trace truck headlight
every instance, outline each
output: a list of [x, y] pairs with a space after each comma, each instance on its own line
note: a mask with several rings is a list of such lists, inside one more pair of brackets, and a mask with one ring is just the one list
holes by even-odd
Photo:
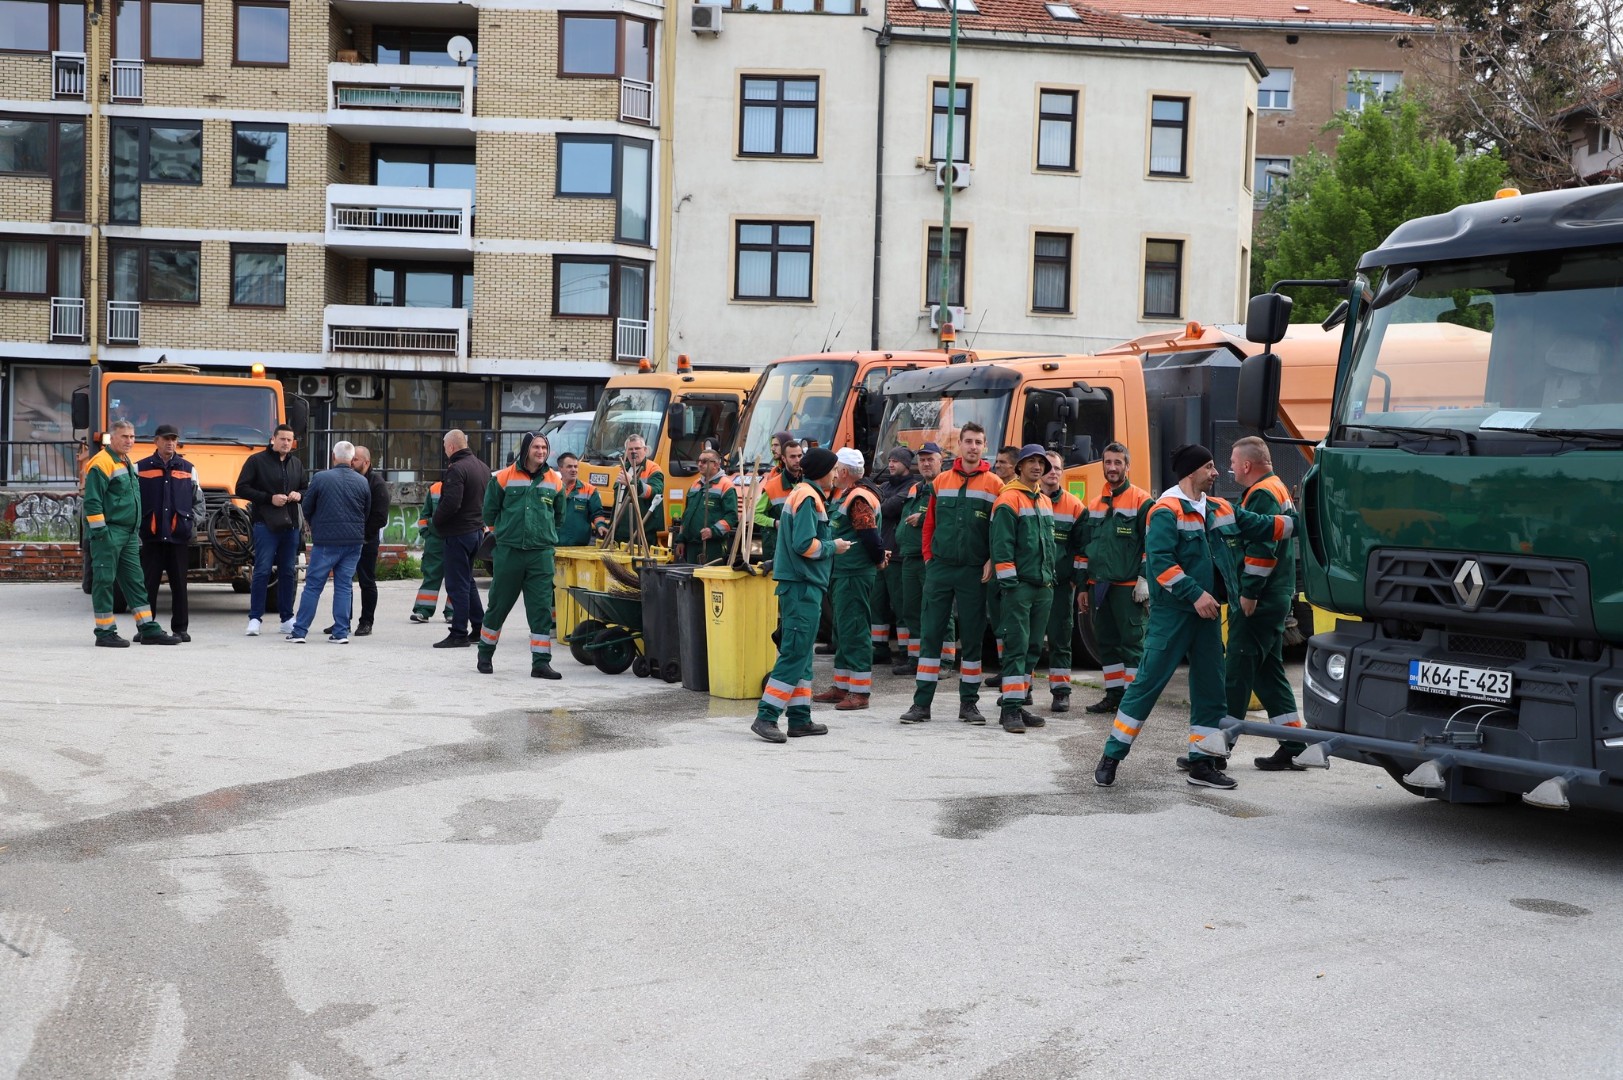
[[1333, 682], [1340, 683], [1344, 679], [1346, 667], [1346, 657], [1342, 654], [1332, 654], [1326, 659], [1325, 668], [1326, 673]]
[[1621, 721], [1623, 721], [1623, 692], [1620, 692], [1614, 699], [1613, 705], [1614, 715]]

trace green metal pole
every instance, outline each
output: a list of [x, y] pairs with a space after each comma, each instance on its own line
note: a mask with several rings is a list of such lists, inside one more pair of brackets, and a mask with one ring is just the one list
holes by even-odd
[[952, 212], [953, 180], [955, 175], [954, 134], [956, 123], [956, 67], [959, 26], [956, 6], [957, 0], [946, 0], [950, 10], [949, 37], [949, 67], [945, 143], [945, 160], [943, 192], [943, 214], [941, 244], [941, 268], [937, 302], [938, 346], [945, 348], [947, 344], [945, 328], [950, 317], [949, 312], [952, 241]]

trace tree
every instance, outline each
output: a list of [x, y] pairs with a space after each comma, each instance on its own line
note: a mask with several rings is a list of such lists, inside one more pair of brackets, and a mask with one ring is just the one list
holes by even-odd
[[[1351, 278], [1361, 254], [1376, 247], [1398, 224], [1415, 217], [1441, 213], [1462, 204], [1491, 198], [1504, 181], [1504, 165], [1495, 152], [1461, 154], [1445, 139], [1427, 134], [1420, 105], [1401, 94], [1381, 101], [1370, 95], [1360, 113], [1344, 113], [1331, 127], [1341, 131], [1333, 159], [1317, 149], [1298, 159], [1282, 191], [1269, 205], [1258, 228], [1254, 294], [1282, 279]], [[1293, 321], [1321, 321], [1340, 299], [1328, 290], [1296, 291]]]

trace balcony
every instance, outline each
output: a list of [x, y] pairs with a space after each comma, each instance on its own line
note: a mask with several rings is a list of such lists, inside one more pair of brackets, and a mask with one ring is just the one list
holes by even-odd
[[474, 68], [388, 65], [337, 62], [328, 64], [328, 126], [352, 142], [400, 141], [449, 143], [469, 145], [473, 144]]
[[615, 362], [635, 365], [642, 359], [649, 357], [649, 335], [650, 323], [645, 320], [618, 318], [616, 322], [615, 347]]
[[654, 121], [654, 105], [653, 84], [629, 78], [623, 77], [621, 81], [620, 112], [622, 121], [652, 125]]
[[141, 103], [144, 99], [144, 68], [143, 61], [139, 59], [112, 59], [111, 64], [111, 100], [116, 103]]
[[[140, 303], [135, 301], [108, 300], [107, 311], [106, 342], [110, 344], [121, 344], [134, 345], [139, 344], [140, 334]], [[53, 324], [55, 315], [55, 306], [53, 301]]]
[[54, 99], [85, 99], [85, 85], [86, 55], [82, 52], [52, 52], [52, 91]]
[[328, 185], [326, 243], [329, 249], [352, 255], [383, 256], [400, 255], [429, 257], [472, 253], [472, 193], [464, 189], [387, 187], [371, 185]]
[[[86, 338], [86, 301], [82, 298], [52, 297], [50, 312], [50, 340], [54, 342], [84, 342]], [[138, 325], [138, 304], [136, 318]]]
[[435, 357], [447, 359], [464, 359], [468, 357], [469, 313], [466, 309], [343, 305], [327, 305], [324, 316], [326, 349], [333, 353], [389, 354]]

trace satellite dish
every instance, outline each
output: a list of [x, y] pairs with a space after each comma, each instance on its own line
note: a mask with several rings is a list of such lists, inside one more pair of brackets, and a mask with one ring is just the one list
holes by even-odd
[[447, 44], [447, 55], [460, 66], [465, 65], [467, 61], [473, 54], [473, 45], [467, 36], [458, 35], [451, 38]]

